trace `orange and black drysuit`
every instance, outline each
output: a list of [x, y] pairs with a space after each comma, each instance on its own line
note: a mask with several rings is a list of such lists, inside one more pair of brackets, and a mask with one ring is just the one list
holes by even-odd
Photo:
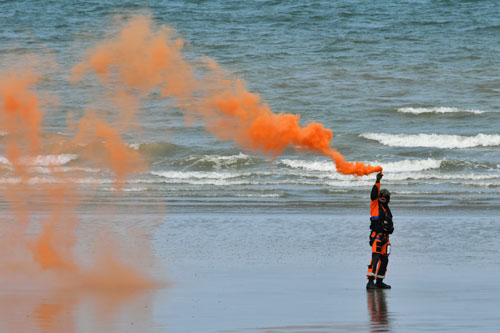
[[367, 278], [370, 279], [370, 278], [380, 280], [384, 279], [387, 268], [390, 249], [389, 234], [392, 234], [394, 229], [392, 219], [392, 214], [387, 202], [382, 204], [379, 200], [380, 194], [380, 183], [378, 180], [374, 185], [371, 192], [371, 202], [370, 206], [371, 212], [370, 222], [371, 220], [370, 228], [371, 230], [369, 243], [372, 248], [372, 257], [371, 262], [368, 266]]

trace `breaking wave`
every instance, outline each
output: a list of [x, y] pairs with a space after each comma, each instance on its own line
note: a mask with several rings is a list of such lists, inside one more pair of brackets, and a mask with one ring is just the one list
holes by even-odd
[[227, 179], [241, 177], [249, 174], [238, 173], [220, 172], [210, 172], [188, 171], [162, 171], [158, 172], [154, 171], [150, 174], [154, 175], [169, 179], [183, 180], [184, 179]]
[[491, 111], [471, 109], [461, 109], [453, 107], [440, 107], [420, 108], [406, 107], [404, 108], [400, 108], [399, 107], [398, 112], [402, 113], [413, 114], [435, 113], [439, 114], [450, 113], [466, 113], [481, 114], [486, 113]]
[[383, 165], [384, 171], [387, 172], [417, 172], [427, 170], [436, 169], [440, 169], [441, 166], [444, 160], [439, 160], [428, 158], [429, 159], [417, 160], [405, 160], [394, 162], [374, 162], [375, 164], [379, 164]]
[[187, 166], [191, 166], [206, 169], [206, 168], [219, 170], [220, 169], [225, 169], [243, 167], [252, 165], [254, 158], [240, 152], [239, 154], [226, 156], [216, 155], [191, 156], [186, 159], [181, 161], [182, 165]]
[[394, 147], [417, 147], [440, 148], [452, 149], [455, 148], [464, 148], [483, 147], [500, 146], [500, 135], [496, 134], [479, 134], [475, 136], [446, 135], [438, 134], [415, 134], [417, 135], [399, 134], [373, 133], [363, 133], [359, 136], [367, 139], [377, 141], [384, 145]]
[[[429, 158], [428, 159], [418, 160], [405, 160], [393, 162], [383, 162], [379, 161], [369, 162], [364, 162], [373, 165], [381, 165], [384, 167], [384, 171], [395, 172], [410, 172], [422, 171], [432, 169], [439, 169], [443, 161]], [[299, 169], [311, 171], [332, 172], [336, 171], [334, 163], [331, 161], [312, 161], [298, 160], [284, 159], [278, 162], [285, 166], [294, 169]]]
[[[40, 166], [44, 167], [51, 166], [59, 166], [67, 164], [72, 161], [78, 159], [79, 156], [75, 154], [62, 154], [58, 155], [41, 155], [31, 158], [26, 158], [20, 161], [22, 165], [31, 166]], [[0, 156], [0, 164], [9, 165], [11, 164], [7, 158], [3, 156]]]
[[321, 171], [325, 172], [336, 171], [335, 164], [331, 160], [319, 161], [294, 160], [290, 159], [283, 159], [278, 162], [287, 167], [294, 169], [299, 169], [313, 171]]

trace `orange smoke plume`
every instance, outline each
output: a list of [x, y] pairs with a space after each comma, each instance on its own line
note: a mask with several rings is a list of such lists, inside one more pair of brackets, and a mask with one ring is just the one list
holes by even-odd
[[[41, 67], [26, 59], [21, 69], [0, 70], [0, 155], [5, 155], [0, 166], [0, 172], [6, 181], [2, 186], [1, 193], [10, 212], [5, 212], [0, 217], [2, 224], [2, 236], [0, 240], [0, 251], [5, 254], [0, 259], [0, 281], [4, 289], [0, 299], [0, 330], [19, 331], [32, 331], [31, 323], [39, 327], [39, 331], [75, 331], [75, 326], [68, 312], [90, 292], [95, 294], [106, 307], [118, 307], [139, 291], [167, 285], [143, 272], [145, 261], [151, 259], [153, 252], [143, 246], [139, 249], [122, 248], [111, 232], [103, 234], [103, 229], [109, 228], [106, 213], [101, 217], [103, 224], [96, 232], [100, 236], [96, 246], [91, 242], [89, 252], [79, 253], [78, 245], [86, 246], [85, 242], [95, 240], [95, 235], [82, 236], [82, 231], [77, 228], [81, 222], [77, 212], [81, 199], [79, 191], [79, 178], [68, 177], [62, 169], [37, 162], [45, 157], [52, 157], [61, 154], [77, 154], [104, 172], [109, 171], [114, 177], [116, 188], [120, 190], [130, 174], [142, 171], [147, 167], [138, 152], [130, 148], [123, 140], [123, 129], [90, 112], [75, 123], [75, 137], [44, 132], [42, 126], [44, 100], [40, 100], [36, 90], [41, 75], [33, 69]], [[155, 78], [147, 85], [133, 77], [138, 73], [125, 72], [126, 86], [118, 84], [110, 101], [122, 112], [114, 118], [131, 123], [145, 90], [161, 81]], [[32, 308], [31, 317], [29, 309], [12, 311], [12, 303], [6, 293], [26, 289], [46, 290], [47, 296], [32, 301], [23, 295], [18, 297], [19, 304]], [[165, 59], [165, 50], [159, 47], [152, 59], [155, 66], [171, 66], [162, 63]], [[106, 68], [106, 61], [93, 60], [93, 66]], [[178, 94], [182, 89], [170, 85], [163, 88], [167, 92], [171, 90]], [[129, 88], [142, 91], [140, 95], [123, 88]], [[56, 296], [59, 290], [64, 290], [62, 299]], [[123, 49], [118, 52], [131, 54], [131, 50]], [[103, 76], [102, 81], [111, 81]], [[154, 73], [147, 73], [151, 79]], [[125, 39], [132, 36], [125, 34]]]
[[208, 96], [205, 101], [205, 107], [200, 110], [208, 126], [209, 131], [218, 134], [222, 138], [227, 135], [243, 146], [269, 154], [275, 157], [281, 154], [285, 148], [292, 146], [298, 150], [311, 150], [329, 156], [335, 163], [337, 170], [342, 173], [360, 176], [382, 171], [382, 167], [366, 165], [360, 162], [346, 162], [344, 156], [330, 146], [330, 142], [333, 137], [331, 130], [325, 128], [321, 123], [313, 122], [302, 128], [299, 123], [300, 116], [289, 114], [276, 114], [271, 111], [267, 104], [260, 102], [259, 96], [247, 91], [240, 80], [232, 80], [228, 86], [227, 81], [219, 85], [224, 89], [215, 96]]
[[[57, 145], [45, 145], [42, 139], [44, 133], [41, 126], [43, 113], [34, 89], [39, 77], [33, 70], [0, 72], [0, 131], [4, 132], [2, 139], [2, 148], [5, 152], [9, 165], [3, 171], [14, 175], [12, 182], [5, 185], [4, 196], [15, 217], [14, 223], [3, 223], [5, 232], [9, 236], [0, 238], [0, 248], [3, 252], [13, 254], [0, 258], [0, 278], [2, 282], [26, 280], [29, 285], [47, 285], [70, 288], [97, 288], [108, 289], [112, 286], [119, 286], [123, 289], [142, 289], [158, 286], [157, 282], [139, 270], [132, 263], [125, 264], [119, 256], [118, 246], [111, 247], [102, 247], [89, 264], [90, 268], [84, 267], [82, 262], [75, 257], [73, 252], [76, 244], [76, 228], [79, 222], [76, 212], [79, 203], [78, 184], [72, 179], [65, 177], [62, 171], [49, 167], [47, 173], [50, 178], [49, 182], [40, 181], [34, 170], [35, 161], [42, 155], [58, 155], [60, 147], [71, 149], [83, 147], [88, 159], [100, 168], [110, 170], [114, 175], [117, 189], [121, 189], [126, 177], [132, 173], [144, 170], [146, 166], [137, 152], [127, 146], [118, 130], [95, 115], [90, 113], [83, 117], [76, 126], [78, 130], [74, 138], [60, 139]], [[104, 243], [109, 244], [114, 240], [108, 235]], [[70, 149], [63, 153], [71, 153]]]
[[160, 87], [163, 95], [179, 97], [191, 93], [197, 83], [192, 75], [193, 71], [190, 65], [182, 58], [181, 51], [183, 44], [182, 39], [172, 39], [172, 30], [163, 26], [156, 32], [152, 31], [149, 17], [138, 16], [131, 19], [125, 27], [119, 32], [118, 36], [106, 42], [101, 43], [88, 52], [88, 59], [73, 67], [70, 80], [74, 83], [80, 81], [87, 72], [95, 72], [102, 83], [110, 83], [109, 78], [111, 73], [117, 73], [119, 77], [118, 82], [122, 82], [124, 86], [148, 92]]
[[13, 165], [17, 166], [17, 170], [22, 174], [23, 170], [19, 162], [20, 155], [28, 153], [35, 156], [40, 152], [40, 141], [39, 134], [40, 126], [43, 116], [42, 111], [38, 104], [38, 96], [31, 89], [34, 84], [38, 81], [38, 75], [32, 71], [28, 70], [22, 73], [14, 71], [10, 71], [6, 73], [1, 73], [0, 88], [1, 105], [0, 108], [0, 130], [8, 135], [7, 152], [6, 156]]
[[232, 140], [244, 148], [262, 152], [275, 157], [282, 153], [285, 148], [291, 146], [298, 150], [309, 150], [329, 156], [335, 163], [337, 170], [342, 173], [360, 176], [382, 171], [382, 167], [366, 165], [360, 162], [347, 162], [344, 157], [329, 144], [334, 135], [320, 123], [312, 122], [304, 127], [300, 126], [298, 115], [272, 113], [267, 104], [261, 102], [259, 96], [246, 90], [240, 79], [228, 79], [226, 74], [212, 59], [205, 59], [206, 68], [199, 68], [204, 78], [196, 78], [194, 67], [184, 59], [181, 52], [183, 43], [180, 39], [172, 39], [172, 31], [164, 26], [155, 31], [151, 28], [151, 23], [148, 17], [138, 16], [129, 21], [116, 37], [100, 44], [88, 53], [87, 59], [74, 67], [72, 81], [79, 81], [86, 73], [93, 72], [104, 83], [111, 73], [116, 73], [124, 84], [130, 88], [139, 89], [146, 93], [160, 88], [163, 97], [173, 97], [177, 106], [185, 111], [187, 119], [203, 119], [209, 132], [215, 134], [221, 139]]
[[117, 130], [93, 113], [87, 113], [78, 123], [78, 132], [73, 140], [73, 144], [77, 144], [85, 147], [84, 153], [98, 166], [108, 168], [114, 172], [116, 188], [121, 189], [126, 179], [127, 175], [138, 172], [143, 171], [146, 167], [138, 152], [133, 150], [123, 142], [120, 134]]

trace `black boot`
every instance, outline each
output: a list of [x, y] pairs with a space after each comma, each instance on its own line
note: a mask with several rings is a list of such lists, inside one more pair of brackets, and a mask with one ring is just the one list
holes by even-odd
[[379, 289], [391, 289], [391, 286], [384, 283], [383, 280], [384, 279], [377, 279], [376, 286]]
[[370, 277], [368, 280], [368, 282], [366, 286], [366, 289], [377, 289], [377, 288], [374, 282], [374, 277]]

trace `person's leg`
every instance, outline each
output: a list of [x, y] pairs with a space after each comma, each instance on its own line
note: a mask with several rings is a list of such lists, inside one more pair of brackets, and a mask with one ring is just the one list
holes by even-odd
[[376, 276], [377, 271], [380, 260], [380, 255], [381, 254], [372, 252], [372, 258], [370, 263], [368, 266], [367, 278], [370, 279], [370, 278], [374, 279]]
[[380, 264], [377, 271], [376, 272], [375, 276], [377, 280], [378, 281], [384, 279], [387, 270], [388, 260], [388, 256], [384, 255], [381, 255], [380, 258]]
[[385, 277], [387, 269], [388, 263], [389, 253], [387, 253], [387, 247], [391, 245], [388, 241], [383, 247], [381, 253], [380, 260], [380, 264], [375, 274], [376, 280], [377, 278], [377, 282], [376, 284], [377, 288], [388, 289], [392, 288], [391, 287], [391, 286], [384, 283], [383, 280]]
[[370, 243], [372, 246], [372, 258], [370, 264], [368, 265], [368, 269], [367, 276], [368, 282], [366, 286], [367, 289], [372, 289], [376, 288], [374, 281], [379, 264], [381, 255], [381, 251], [382, 249], [380, 246], [380, 241], [376, 239], [376, 233], [372, 233], [370, 237]]
[[367, 289], [375, 289], [376, 287], [374, 281], [378, 265], [380, 260], [380, 254], [376, 253], [372, 253], [372, 257], [370, 265], [368, 265], [368, 270], [367, 274], [368, 282], [366, 286]]

